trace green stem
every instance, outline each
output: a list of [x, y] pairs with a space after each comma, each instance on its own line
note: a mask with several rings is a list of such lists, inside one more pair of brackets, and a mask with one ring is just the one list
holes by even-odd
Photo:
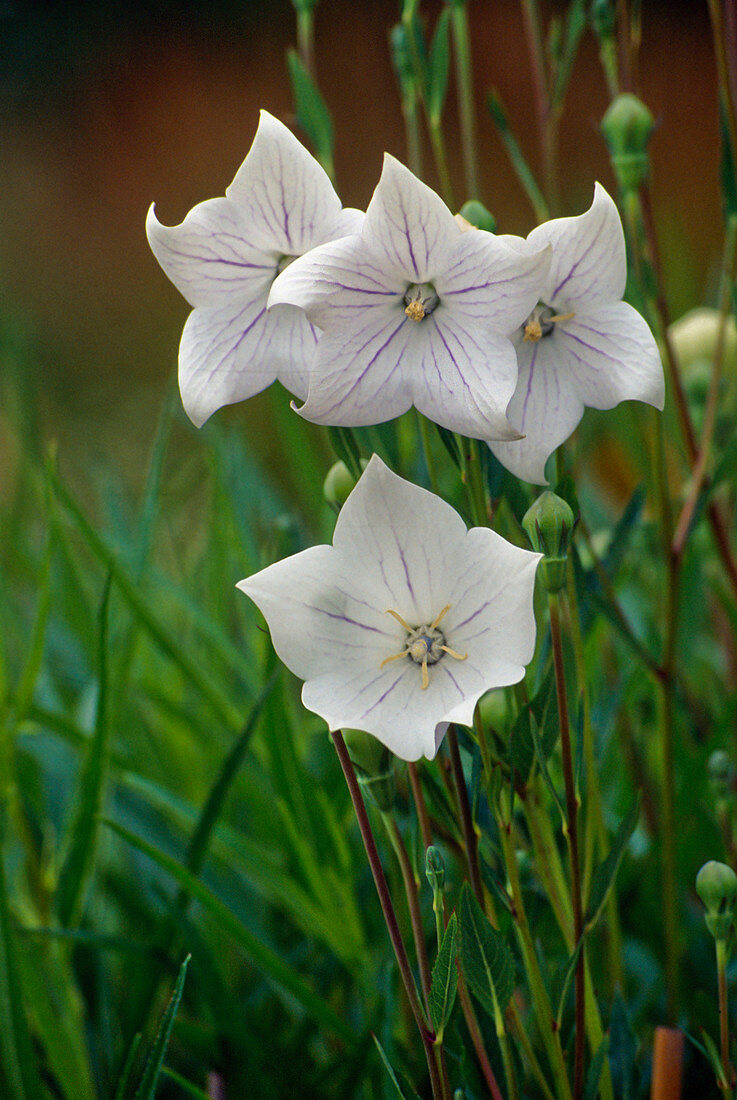
[[298, 52], [305, 69], [311, 78], [315, 80], [314, 41], [314, 12], [312, 8], [300, 6], [297, 10], [297, 34]]
[[400, 866], [410, 917], [420, 978], [427, 1015], [430, 1017], [430, 1008], [429, 1001], [431, 982], [431, 977], [418, 894], [418, 883], [411, 865], [405, 843], [395, 819], [389, 814], [382, 812], [382, 817]]
[[[555, 593], [549, 593], [550, 624], [560, 731], [566, 801], [566, 832], [570, 857], [571, 891], [575, 944], [581, 943], [583, 934], [583, 916], [578, 839], [578, 800], [576, 795], [565, 676], [559, 608], [559, 596]], [[585, 1009], [585, 981], [584, 976], [585, 944], [582, 944], [576, 967], [575, 978], [575, 1028], [574, 1051], [574, 1100], [580, 1100], [583, 1094], [584, 1079]]]
[[464, 1016], [480, 1067], [488, 1088], [494, 1100], [504, 1100], [485, 1051], [483, 1040], [471, 999], [462, 974], [459, 969], [458, 994]]
[[417, 420], [426, 464], [431, 488], [436, 495], [440, 495], [439, 484], [435, 459], [433, 454], [429, 423], [425, 416], [417, 411]]
[[451, 723], [448, 729], [447, 738], [465, 845], [470, 880], [475, 897], [482, 909], [484, 909], [484, 895], [480, 872], [478, 856], [478, 836], [473, 821], [463, 769], [455, 726]]
[[464, 0], [451, 5], [451, 22], [455, 51], [455, 64], [458, 89], [462, 147], [467, 199], [480, 199], [476, 136], [476, 121], [473, 94], [473, 86], [470, 37], [467, 10], [467, 6]]
[[726, 1100], [732, 1100], [733, 1094], [732, 1086], [734, 1075], [730, 1060], [729, 1049], [727, 981], [726, 973], [727, 959], [727, 944], [724, 938], [715, 939], [717, 964], [719, 1009], [721, 1059], [725, 1080], [719, 1083]]
[[479, 448], [486, 445], [475, 439], [466, 439], [463, 441], [465, 461], [465, 475], [467, 492], [473, 523], [477, 526], [488, 526], [488, 512], [485, 487], [483, 481], [481, 461]]
[[429, 134], [439, 180], [441, 196], [451, 211], [456, 211], [455, 200], [450, 175], [441, 120], [439, 117], [428, 115], [427, 119]]
[[351, 760], [341, 731], [333, 731], [332, 737], [350, 794], [382, 909], [409, 1003], [423, 1043], [432, 1089], [433, 1100], [445, 1100], [445, 1091], [434, 1053], [434, 1034], [429, 1028], [422, 1008], [379, 855], [375, 842], [364, 802]]
[[539, 965], [525, 910], [520, 884], [516, 855], [512, 841], [512, 830], [511, 821], [505, 821], [501, 815], [498, 819], [499, 834], [512, 897], [512, 915], [518, 935], [538, 1026], [547, 1053], [559, 1100], [571, 1100], [572, 1094], [567, 1075], [555, 1017]]

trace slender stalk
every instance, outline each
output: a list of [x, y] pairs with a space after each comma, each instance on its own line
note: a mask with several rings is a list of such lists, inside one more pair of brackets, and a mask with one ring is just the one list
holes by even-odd
[[416, 763], [408, 762], [407, 767], [411, 790], [416, 809], [419, 824], [425, 851], [433, 844], [433, 839], [430, 821], [425, 802], [417, 767]]
[[381, 813], [399, 863], [409, 911], [426, 1011], [429, 1019], [430, 1015], [429, 999], [431, 983], [431, 976], [418, 893], [418, 884], [410, 862], [405, 843], [396, 821], [390, 814]]
[[672, 1028], [659, 1027], [655, 1029], [650, 1100], [680, 1100], [682, 1092], [682, 1071], [684, 1036], [682, 1031]]
[[733, 162], [737, 154], [737, 125], [735, 97], [735, 90], [730, 79], [729, 67], [730, 61], [734, 64], [727, 38], [725, 23], [723, 18], [720, 0], [708, 0], [708, 4], [713, 36], [715, 58], [722, 102], [728, 130]]
[[374, 839], [364, 802], [351, 760], [341, 731], [333, 731], [332, 737], [351, 797], [387, 927], [410, 1006], [423, 1043], [432, 1089], [433, 1100], [445, 1100], [445, 1091], [434, 1053], [434, 1035], [429, 1028], [422, 1008], [379, 855]]
[[459, 970], [458, 994], [464, 1016], [481, 1071], [490, 1093], [494, 1100], [503, 1100], [499, 1087], [485, 1051], [483, 1040], [468, 990], [461, 972]]
[[[569, 847], [572, 901], [575, 944], [580, 943], [583, 935], [583, 918], [578, 837], [578, 800], [576, 795], [562, 644], [558, 595], [550, 592], [549, 599], [551, 634], [562, 751], [567, 813], [566, 833]], [[585, 944], [583, 944], [577, 962], [575, 976], [575, 1029], [574, 1052], [574, 1081], [573, 1090], [574, 1100], [580, 1100], [583, 1094], [584, 1078], [585, 1014], [585, 991], [584, 972]]]
[[478, 857], [478, 839], [471, 812], [455, 726], [451, 723], [448, 729], [447, 738], [462, 827], [471, 884], [474, 894], [482, 909], [484, 908], [484, 895]]
[[429, 423], [425, 416], [417, 411], [417, 420], [426, 464], [431, 488], [435, 494], [440, 495], [439, 484], [435, 459], [433, 453], [429, 427]]
[[726, 972], [727, 962], [727, 942], [723, 937], [715, 939], [717, 965], [719, 1008], [721, 1061], [725, 1077], [724, 1082], [719, 1084], [726, 1100], [732, 1100], [733, 1094], [734, 1071], [731, 1065], [729, 1051], [727, 980]]
[[488, 525], [488, 511], [486, 493], [482, 475], [481, 459], [479, 450], [480, 444], [478, 440], [468, 439], [463, 441], [465, 460], [465, 479], [472, 518], [475, 525], [480, 526]]
[[471, 48], [467, 8], [465, 1], [451, 5], [451, 22], [455, 51], [455, 64], [461, 127], [461, 135], [467, 199], [478, 199], [480, 195], [477, 157], [476, 126], [471, 59]]

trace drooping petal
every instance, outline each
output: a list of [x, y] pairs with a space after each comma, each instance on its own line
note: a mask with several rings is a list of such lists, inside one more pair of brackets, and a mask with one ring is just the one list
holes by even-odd
[[620, 218], [616, 205], [601, 185], [597, 183], [591, 208], [580, 216], [556, 219], [544, 223], [532, 231], [527, 238], [529, 244], [538, 249], [549, 243], [553, 249], [551, 264], [541, 299], [560, 313], [581, 309], [590, 310], [601, 304], [621, 299], [624, 292], [626, 279], [626, 257], [624, 237]]
[[580, 399], [588, 406], [607, 410], [626, 399], [640, 400], [662, 410], [664, 403], [664, 381], [662, 365], [656, 342], [648, 325], [638, 312], [627, 303], [619, 301], [600, 306], [595, 310], [578, 313], [573, 319], [557, 326], [553, 339], [558, 357], [560, 375], [569, 379]]
[[226, 198], [216, 198], [200, 203], [189, 212], [181, 224], [171, 227], [162, 225], [158, 220], [152, 204], [146, 219], [146, 230], [150, 246], [159, 263], [169, 278], [193, 307], [213, 305], [235, 297], [244, 302], [260, 297], [276, 275], [278, 256], [275, 249], [266, 250], [249, 243], [247, 226], [237, 207]]
[[449, 256], [447, 268], [435, 277], [434, 285], [442, 303], [466, 323], [475, 322], [493, 327], [505, 335], [510, 335], [525, 321], [540, 298], [550, 263], [551, 251], [548, 245], [539, 250], [532, 249], [520, 237], [514, 247], [507, 240], [479, 230], [461, 233]]
[[283, 124], [263, 109], [256, 135], [246, 158], [226, 192], [226, 196], [240, 208], [247, 220], [251, 242], [265, 248], [276, 249], [284, 255], [297, 256], [330, 237], [340, 215], [341, 204], [326, 173], [315, 159]]
[[584, 403], [567, 377], [558, 352], [558, 331], [554, 335], [535, 343], [524, 343], [518, 349], [519, 376], [516, 389], [507, 411], [510, 421], [524, 434], [524, 438], [509, 442], [489, 442], [489, 447], [502, 464], [517, 477], [535, 484], [546, 484], [544, 469], [549, 455], [571, 435], [583, 415]]
[[266, 310], [267, 288], [258, 298], [241, 303], [229, 296], [221, 304], [195, 309], [185, 324], [179, 351], [179, 383], [184, 409], [198, 428], [219, 408], [254, 396], [279, 378], [292, 393], [301, 399], [306, 395], [308, 374], [317, 342], [316, 333], [301, 311], [292, 306], [281, 306], [268, 314]]
[[406, 288], [406, 280], [393, 277], [382, 269], [379, 258], [366, 248], [361, 236], [355, 234], [316, 247], [289, 265], [275, 280], [269, 296], [269, 308], [279, 304], [288, 303], [301, 307], [314, 324], [323, 329], [340, 329], [344, 323], [353, 324], [360, 314], [375, 307], [392, 303], [403, 308], [402, 298]]
[[463, 231], [441, 198], [391, 155], [385, 154], [382, 175], [367, 210], [363, 228], [364, 240], [371, 251], [380, 254], [385, 272], [409, 283], [430, 281], [446, 266], [448, 252]]

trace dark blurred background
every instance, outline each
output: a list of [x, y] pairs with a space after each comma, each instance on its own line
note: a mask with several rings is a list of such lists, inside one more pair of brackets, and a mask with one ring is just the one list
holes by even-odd
[[[20, 340], [28, 350], [21, 367], [40, 395], [44, 438], [57, 438], [67, 464], [80, 471], [101, 460], [117, 463], [134, 482], [143, 466], [166, 384], [175, 372], [179, 336], [188, 308], [160, 271], [145, 243], [144, 218], [152, 200], [162, 222], [178, 223], [194, 203], [222, 193], [249, 149], [262, 105], [290, 125], [294, 123], [284, 52], [295, 40], [294, 13], [287, 0], [195, 3], [27, 3], [0, 0], [0, 331], [7, 341], [0, 372], [16, 361], [6, 347]], [[660, 123], [652, 143], [655, 200], [674, 317], [700, 300], [712, 301], [721, 232], [716, 87], [706, 1], [644, 2], [640, 93]], [[365, 207], [378, 180], [385, 148], [404, 160], [403, 124], [386, 40], [399, 11], [397, 0], [322, 0], [316, 11], [316, 76], [335, 119], [337, 187], [345, 204]], [[488, 88], [498, 87], [532, 167], [539, 165], [528, 62], [517, 0], [470, 0], [484, 194], [502, 232], [527, 233], [536, 222], [483, 105]], [[615, 190], [598, 124], [608, 102], [593, 36], [586, 34], [574, 69], [561, 136], [561, 180], [564, 211], [580, 214], [590, 203], [595, 178]], [[446, 108], [455, 185], [463, 199], [453, 85]], [[216, 415], [244, 417], [257, 438], [268, 434], [262, 397], [245, 408]], [[0, 473], [13, 462], [13, 444], [0, 412]], [[431, 27], [442, 5], [426, 3], [421, 6]], [[548, 3], [546, 14], [565, 11], [564, 3]], [[426, 179], [435, 183], [428, 152]]]

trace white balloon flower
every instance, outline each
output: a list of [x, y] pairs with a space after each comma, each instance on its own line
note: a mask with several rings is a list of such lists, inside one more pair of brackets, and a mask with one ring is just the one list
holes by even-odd
[[450, 721], [471, 725], [476, 701], [489, 689], [518, 683], [534, 653], [536, 628], [533, 610], [535, 571], [541, 555], [518, 548], [487, 528], [467, 529], [461, 517], [444, 500], [394, 475], [375, 454], [339, 514], [332, 545], [318, 545], [271, 565], [238, 585], [263, 611], [279, 658], [304, 682], [302, 697], [305, 706], [325, 719], [330, 729], [351, 728], [369, 732], [405, 761], [434, 757]]
[[586, 406], [606, 410], [629, 398], [664, 408], [664, 377], [657, 344], [646, 321], [632, 306], [622, 301], [626, 280], [626, 254], [623, 230], [616, 204], [597, 182], [592, 206], [581, 216], [551, 220], [534, 229], [526, 240], [537, 248], [552, 245], [552, 260], [538, 303], [515, 338], [520, 375], [506, 414], [524, 437], [512, 442], [488, 442], [492, 451], [507, 469], [522, 479], [542, 485], [546, 482], [544, 468], [548, 456], [574, 432]]
[[269, 298], [269, 308], [286, 303], [302, 307], [311, 321], [323, 330], [309, 381], [308, 400], [299, 411], [307, 419], [321, 424], [358, 426], [388, 421], [413, 406], [436, 423], [476, 439], [515, 439], [519, 434], [508, 422], [505, 412], [517, 382], [517, 361], [510, 338], [539, 299], [549, 263], [549, 248], [533, 249], [522, 238], [500, 237], [476, 228], [465, 231], [441, 199], [397, 160], [386, 154], [381, 178], [368, 208], [360, 232], [316, 249], [291, 265], [277, 278]]
[[307, 396], [307, 379], [318, 335], [299, 309], [286, 305], [267, 312], [267, 298], [275, 278], [292, 260], [317, 245], [357, 231], [364, 216], [359, 210], [343, 209], [325, 171], [282, 123], [262, 110], [257, 132], [247, 157], [223, 196], [197, 204], [179, 226], [161, 226], [151, 206], [145, 222], [149, 243], [161, 267], [194, 309], [185, 325], [179, 351], [179, 383], [184, 408], [198, 428], [220, 407], [252, 397], [278, 379], [295, 397]]

